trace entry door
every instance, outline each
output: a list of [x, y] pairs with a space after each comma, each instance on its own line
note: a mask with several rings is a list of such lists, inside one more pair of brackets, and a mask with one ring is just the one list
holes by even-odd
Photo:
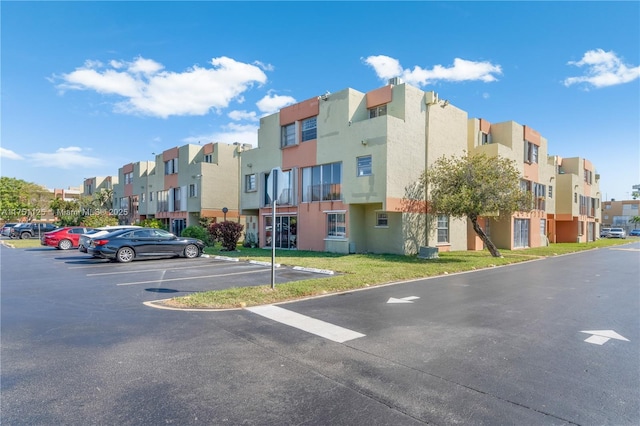
[[529, 246], [529, 219], [514, 219], [514, 248], [523, 248]]
[[[285, 249], [296, 248], [297, 228], [297, 216], [276, 216], [275, 237], [275, 247]], [[265, 219], [266, 241], [267, 242], [266, 247], [271, 247], [271, 239], [273, 232], [273, 228], [271, 224], [272, 220], [272, 216], [266, 216]]]

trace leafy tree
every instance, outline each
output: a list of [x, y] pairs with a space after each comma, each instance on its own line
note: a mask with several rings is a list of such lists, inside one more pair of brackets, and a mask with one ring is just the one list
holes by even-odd
[[640, 197], [640, 192], [636, 191], [635, 191], [630, 195], [632, 195], [632, 199], [635, 200]]
[[231, 251], [236, 250], [238, 242], [242, 234], [244, 227], [242, 224], [235, 222], [226, 221], [218, 223], [212, 223], [209, 227], [209, 232], [214, 242], [221, 242], [224, 250]]
[[638, 224], [640, 223], [640, 216], [635, 216], [630, 219], [631, 224], [632, 223], [634, 223], [634, 229], [636, 229]]
[[35, 219], [39, 219], [46, 214], [48, 207], [53, 195], [44, 187], [40, 185], [22, 180], [3, 176], [0, 179], [0, 217], [6, 221], [10, 221], [24, 218], [29, 222]]
[[61, 198], [55, 198], [50, 202], [49, 206], [53, 213], [58, 219], [61, 226], [76, 226], [80, 224], [82, 217], [80, 202], [76, 200], [66, 201]]
[[109, 213], [104, 211], [89, 215], [84, 217], [83, 224], [88, 227], [96, 228], [100, 227], [118, 225], [118, 221], [117, 217], [109, 215]]
[[470, 220], [476, 233], [482, 240], [493, 257], [502, 257], [499, 251], [477, 222], [479, 217], [497, 213], [508, 216], [517, 211], [528, 211], [531, 207], [531, 196], [520, 189], [520, 174], [513, 161], [499, 156], [495, 157], [490, 157], [484, 154], [473, 154], [473, 155], [442, 157], [435, 162], [433, 167], [423, 173], [422, 183], [427, 190], [430, 212], [460, 218], [466, 218]]

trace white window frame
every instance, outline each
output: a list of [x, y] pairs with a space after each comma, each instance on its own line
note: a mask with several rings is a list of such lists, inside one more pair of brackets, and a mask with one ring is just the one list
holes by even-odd
[[437, 244], [450, 244], [450, 225], [449, 216], [447, 215], [437, 214]]
[[387, 115], [387, 104], [382, 104], [384, 105], [379, 105], [368, 109], [369, 113], [369, 119], [370, 119], [381, 116]]
[[292, 123], [287, 125], [283, 125], [281, 128], [281, 148], [289, 147], [290, 146], [294, 146], [297, 144], [297, 140], [296, 123]]
[[256, 192], [257, 190], [257, 179], [256, 174], [247, 174], [249, 175], [245, 175], [245, 192]]
[[386, 212], [376, 212], [376, 227], [383, 228], [388, 228], [388, 213]]
[[[326, 220], [327, 227], [326, 231], [327, 239], [342, 239], [346, 238], [346, 211], [332, 211], [330, 212], [326, 212], [327, 216], [327, 222]], [[339, 226], [339, 224], [343, 224], [345, 226]]]

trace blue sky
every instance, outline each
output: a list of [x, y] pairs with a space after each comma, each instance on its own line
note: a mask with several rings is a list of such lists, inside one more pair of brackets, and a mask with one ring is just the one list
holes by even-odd
[[405, 81], [425, 90], [432, 90], [472, 116], [496, 123], [511, 120], [534, 128], [549, 141], [549, 154], [590, 159], [596, 166], [604, 199], [630, 199], [631, 186], [640, 183], [640, 2], [144, 2], [1, 2], [1, 111], [0, 174], [58, 188], [81, 185], [86, 177], [114, 175], [126, 163], [155, 159], [152, 154], [187, 143], [238, 142], [256, 144], [259, 118], [291, 103], [350, 87], [363, 93], [385, 85], [388, 78], [400, 74]]

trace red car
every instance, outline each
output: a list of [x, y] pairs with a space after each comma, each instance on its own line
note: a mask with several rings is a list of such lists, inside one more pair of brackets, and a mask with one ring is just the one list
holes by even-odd
[[90, 228], [78, 226], [72, 226], [68, 227], [63, 227], [44, 234], [41, 240], [41, 245], [55, 247], [62, 250], [67, 250], [78, 246], [80, 235], [93, 230], [93, 228]]

